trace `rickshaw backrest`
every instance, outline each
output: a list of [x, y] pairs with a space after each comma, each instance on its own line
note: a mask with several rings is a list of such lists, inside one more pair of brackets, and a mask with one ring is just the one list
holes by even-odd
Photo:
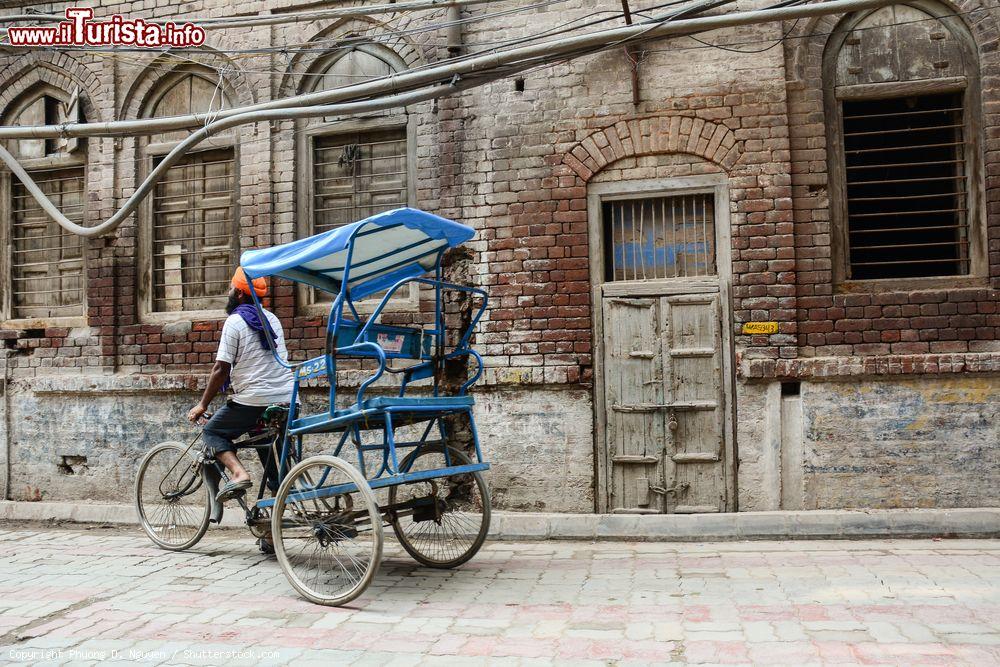
[[[377, 323], [372, 323], [362, 337], [358, 339], [358, 334], [364, 323], [344, 317], [341, 322], [337, 332], [336, 347], [340, 348], [363, 342], [375, 343], [383, 350], [387, 358], [395, 358], [417, 360], [430, 359], [433, 353], [434, 336], [428, 334], [421, 328], [385, 325]], [[376, 357], [374, 352], [359, 351], [351, 356]]]

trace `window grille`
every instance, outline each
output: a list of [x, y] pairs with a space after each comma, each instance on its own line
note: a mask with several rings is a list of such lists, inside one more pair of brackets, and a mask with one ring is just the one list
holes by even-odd
[[849, 268], [851, 279], [866, 279], [964, 275], [970, 272], [963, 96], [959, 93], [842, 102], [847, 201]]
[[683, 278], [716, 275], [714, 197], [710, 192], [682, 195], [608, 201], [603, 203], [602, 216], [604, 228], [606, 279], [611, 281]]
[[407, 169], [406, 130], [401, 128], [395, 130], [320, 137], [314, 143], [314, 234], [347, 224], [382, 211], [407, 205]]
[[[313, 145], [313, 233], [320, 233], [364, 218], [380, 212], [408, 205], [407, 158], [407, 136], [405, 128], [317, 137]], [[314, 289], [314, 302], [329, 301], [331, 296]]]
[[[11, 238], [11, 309], [13, 318], [39, 318], [82, 315], [84, 298], [83, 285], [83, 238], [64, 230], [47, 215], [19, 181], [13, 178], [11, 192], [12, 233]], [[34, 170], [30, 172], [31, 177], [57, 208], [78, 225], [83, 222], [85, 181], [84, 168]]]
[[222, 306], [228, 292], [232, 269], [236, 261], [236, 228], [234, 190], [234, 153], [232, 148], [193, 153], [171, 168], [155, 188], [152, 205], [152, 239], [153, 308], [157, 311], [205, 310]]

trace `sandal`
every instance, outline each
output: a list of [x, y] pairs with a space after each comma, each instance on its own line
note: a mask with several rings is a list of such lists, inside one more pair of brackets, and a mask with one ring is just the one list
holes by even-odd
[[243, 494], [248, 489], [252, 486], [252, 480], [243, 480], [236, 482], [228, 482], [221, 488], [216, 496], [216, 500], [221, 503], [225, 502]]

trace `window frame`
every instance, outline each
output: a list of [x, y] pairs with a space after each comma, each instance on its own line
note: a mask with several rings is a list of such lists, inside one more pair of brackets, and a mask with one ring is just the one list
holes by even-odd
[[[595, 297], [606, 296], [632, 295], [638, 292], [659, 293], [663, 290], [691, 289], [696, 290], [705, 286], [714, 287], [730, 279], [732, 259], [729, 245], [730, 203], [725, 174], [708, 174], [698, 176], [632, 181], [592, 183], [588, 190], [588, 210], [593, 211], [590, 223], [591, 270], [592, 282], [598, 290]], [[606, 279], [605, 238], [602, 210], [604, 202], [681, 196], [685, 195], [712, 195], [714, 210], [715, 274], [707, 276], [678, 277], [615, 281]]]
[[[876, 10], [855, 14], [840, 24], [827, 44], [823, 57], [822, 72], [827, 148], [828, 193], [831, 233], [830, 237], [832, 273], [834, 290], [841, 293], [984, 286], [988, 278], [988, 264], [986, 250], [986, 213], [979, 62], [967, 28], [957, 18], [941, 14], [944, 9], [933, 3], [919, 2], [903, 3], [937, 17], [961, 45], [968, 67], [966, 75], [909, 81], [837, 85], [836, 73], [837, 59], [854, 27]], [[850, 277], [850, 250], [842, 107], [844, 101], [863, 101], [962, 92], [964, 137], [964, 157], [966, 161], [967, 209], [965, 217], [969, 242], [969, 273], [961, 275], [854, 279]]]
[[[0, 172], [0, 216], [11, 224], [0, 225], [0, 246], [4, 247], [0, 255], [0, 272], [2, 276], [3, 293], [0, 299], [0, 327], [7, 329], [33, 329], [53, 327], [67, 328], [88, 326], [88, 264], [89, 240], [82, 238], [81, 265], [81, 313], [77, 315], [25, 318], [14, 317], [12, 292], [13, 288], [13, 212], [11, 199], [13, 195], [13, 174], [5, 169]], [[84, 188], [82, 219], [86, 220], [89, 209], [89, 198], [85, 194], [90, 175], [89, 145], [75, 153], [49, 157], [18, 159], [21, 165], [27, 172], [37, 169], [65, 169], [82, 168]], [[55, 98], [64, 104], [71, 100], [71, 95], [49, 84], [42, 83], [29, 88], [17, 103], [6, 110], [3, 116], [5, 123], [43, 96]]]
[[[223, 320], [226, 316], [222, 307], [209, 309], [166, 311], [154, 310], [153, 258], [155, 239], [153, 225], [155, 215], [153, 195], [144, 199], [137, 212], [139, 241], [137, 247], [139, 274], [137, 297], [140, 322], [152, 324], [214, 320]], [[210, 137], [200, 150], [191, 151], [188, 155], [214, 150], [231, 149], [233, 158], [232, 218], [234, 222], [231, 242], [235, 259], [239, 260], [240, 238], [240, 155], [237, 128], [233, 133]], [[147, 136], [137, 141], [137, 182], [143, 181], [152, 170], [154, 161], [171, 151], [181, 140], [169, 142], [151, 142]], [[180, 80], [189, 75], [198, 76], [210, 81], [207, 71], [200, 68], [185, 68], [160, 78], [154, 86], [154, 92], [143, 106], [142, 118], [149, 118], [149, 113], [168, 91]]]
[[[301, 121], [296, 132], [296, 184], [298, 192], [296, 210], [296, 231], [300, 238], [315, 234], [313, 224], [315, 195], [313, 157], [315, 141], [326, 137], [382, 130], [404, 129], [406, 133], [406, 206], [416, 206], [416, 120], [411, 112], [390, 110], [373, 117], [359, 119], [326, 117]], [[315, 301], [313, 288], [300, 283], [296, 287], [297, 312], [311, 318], [329, 315], [330, 303]], [[421, 285], [411, 283], [391, 298], [383, 312], [419, 312]], [[375, 46], [361, 45], [355, 48], [382, 60], [398, 72], [406, 69], [406, 65], [398, 55], [389, 50]], [[311, 73], [323, 73], [348, 52], [341, 52], [321, 59], [310, 69]], [[371, 314], [378, 304], [378, 299], [367, 298], [354, 303], [360, 314]], [[320, 77], [314, 77], [302, 92], [311, 92], [321, 89], [317, 84]]]

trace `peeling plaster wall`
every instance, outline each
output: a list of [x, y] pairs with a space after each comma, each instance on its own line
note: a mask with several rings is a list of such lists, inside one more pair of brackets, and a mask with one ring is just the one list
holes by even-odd
[[778, 504], [780, 492], [780, 435], [776, 397], [780, 399], [780, 385], [776, 383], [750, 383], [738, 382], [736, 386], [736, 410], [737, 472], [737, 508], [741, 511], [758, 511], [779, 509]]
[[[135, 475], [140, 458], [155, 444], [169, 439], [188, 443], [196, 431], [183, 419], [197, 396], [169, 382], [161, 383], [144, 376], [109, 378], [69, 378], [20, 381], [12, 385], [12, 498], [16, 500], [89, 500], [99, 502], [130, 502]], [[485, 457], [495, 465], [487, 475], [497, 509], [567, 512], [589, 512], [593, 510], [593, 471], [592, 408], [589, 390], [558, 388], [525, 388], [513, 390], [485, 389], [477, 393], [477, 422]], [[308, 453], [332, 450], [331, 435], [306, 437]], [[319, 411], [324, 396], [318, 391], [306, 396], [306, 410]], [[248, 463], [256, 463], [252, 454], [241, 457]], [[347, 455], [355, 462], [353, 449]]]
[[798, 398], [802, 419], [796, 433], [782, 430], [782, 420], [788, 420], [779, 383], [738, 383], [739, 510], [948, 507], [1000, 506], [1000, 422], [996, 415], [1000, 400], [1000, 381], [994, 376], [971, 376], [957, 378], [931, 377], [885, 381], [865, 379], [849, 382], [804, 382]]
[[1000, 422], [996, 415], [1000, 400], [1000, 381], [995, 377], [925, 378], [908, 380], [802, 384], [803, 410], [805, 509], [929, 507], [944, 508], [1000, 505]]
[[593, 414], [591, 392], [584, 389], [552, 388], [503, 390], [478, 393], [477, 421], [486, 456], [493, 462], [489, 480], [497, 508], [530, 511], [587, 513], [594, 511], [594, 487]]

